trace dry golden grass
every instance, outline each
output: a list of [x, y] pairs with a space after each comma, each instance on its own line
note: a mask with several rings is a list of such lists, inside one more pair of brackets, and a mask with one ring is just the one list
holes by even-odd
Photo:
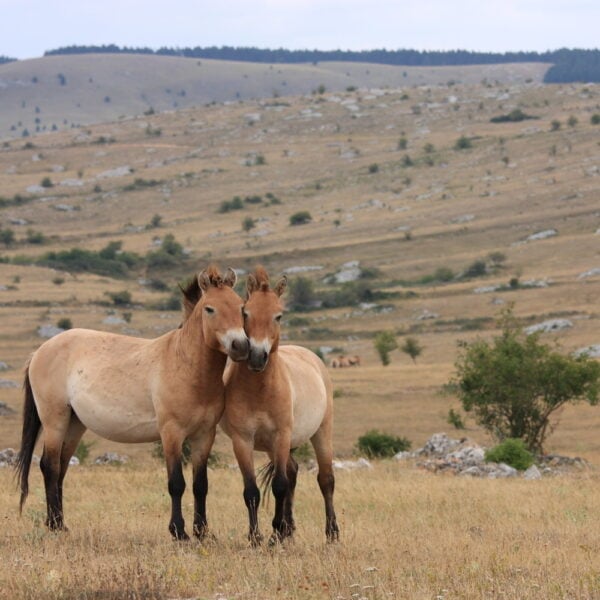
[[[532, 482], [520, 480], [478, 480], [434, 475], [383, 461], [370, 471], [337, 472], [336, 499], [342, 542], [334, 545], [325, 544], [323, 507], [314, 474], [303, 471], [299, 477], [296, 507], [298, 528], [294, 542], [274, 549], [249, 549], [245, 539], [247, 525], [239, 473], [222, 468], [210, 473], [209, 520], [217, 541], [205, 544], [172, 542], [166, 529], [169, 507], [163, 471], [150, 463], [136, 468], [81, 467], [72, 469], [66, 484], [66, 512], [69, 534], [49, 534], [42, 524], [44, 507], [41, 477], [36, 473], [31, 497], [22, 519], [18, 519], [9, 473], [1, 470], [0, 515], [4, 524], [0, 547], [0, 597], [5, 598], [337, 598], [431, 598], [592, 599], [600, 596], [599, 532], [597, 515], [600, 509], [599, 479], [596, 471]], [[262, 509], [260, 516], [264, 533], [269, 531], [269, 515]], [[183, 506], [189, 519], [191, 504], [189, 491]]]

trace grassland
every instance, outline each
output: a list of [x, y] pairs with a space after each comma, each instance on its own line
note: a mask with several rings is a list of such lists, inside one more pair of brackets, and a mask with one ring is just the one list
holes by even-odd
[[[13, 229], [16, 241], [2, 250], [0, 304], [0, 358], [11, 366], [0, 377], [17, 382], [29, 354], [41, 343], [36, 327], [68, 316], [74, 325], [151, 337], [178, 325], [180, 313], [162, 308], [176, 282], [213, 261], [243, 271], [262, 261], [273, 274], [298, 265], [322, 267], [306, 274], [322, 292], [340, 288], [322, 281], [352, 259], [376, 275], [367, 281], [372, 290], [390, 294], [375, 307], [348, 306], [287, 315], [286, 339], [314, 348], [328, 346], [363, 357], [361, 368], [331, 370], [336, 392], [336, 455], [351, 456], [357, 437], [372, 427], [410, 438], [417, 447], [436, 431], [447, 430], [446, 414], [458, 402], [438, 393], [453, 373], [458, 341], [495, 333], [494, 316], [511, 301], [524, 325], [559, 316], [572, 320], [572, 328], [544, 336], [569, 351], [600, 342], [600, 276], [581, 276], [600, 267], [599, 128], [589, 122], [600, 101], [595, 86], [542, 86], [534, 82], [497, 85], [493, 83], [389, 87], [188, 108], [6, 142], [0, 150], [0, 227]], [[80, 467], [68, 475], [65, 493], [68, 536], [44, 533], [41, 475], [32, 472], [33, 492], [22, 520], [17, 519], [17, 498], [6, 470], [0, 471], [1, 557], [0, 593], [8, 597], [103, 597], [136, 590], [140, 597], [343, 598], [599, 598], [597, 470], [539, 481], [476, 481], [436, 476], [393, 464], [379, 463], [372, 472], [339, 473], [336, 495], [344, 539], [338, 547], [324, 546], [321, 499], [312, 475], [303, 474], [299, 483], [299, 538], [289, 548], [253, 552], [245, 547], [245, 516], [238, 473], [223, 468], [212, 472], [209, 511], [218, 542], [205, 548], [172, 544], [166, 531], [168, 497], [162, 469], [150, 457], [150, 447], [113, 445], [86, 433], [95, 454], [112, 449], [132, 457], [126, 468]], [[87, 272], [69, 273], [32, 264], [45, 253], [79, 247], [97, 251], [112, 241], [121, 241], [123, 250], [145, 256], [170, 232], [190, 256], [169, 267], [153, 267], [143, 260], [118, 279]], [[600, 410], [582, 405], [565, 408], [547, 450], [583, 457], [600, 465]], [[384, 329], [417, 337], [426, 349], [416, 363], [395, 351], [390, 367], [382, 367], [372, 347], [373, 334]], [[429, 277], [442, 267], [458, 274], [481, 258], [489, 265], [484, 276], [436, 282]], [[18, 445], [20, 421], [18, 415], [0, 418], [0, 448]], [[489, 293], [473, 293], [477, 287], [509, 284], [509, 279], [547, 281], [547, 287], [516, 287]], [[219, 206], [237, 196], [261, 195], [262, 202], [223, 214]], [[489, 119], [519, 108], [538, 120], [493, 124]], [[18, 411], [21, 391], [7, 387], [0, 399]], [[115, 306], [105, 292], [129, 291], [132, 305]], [[313, 215], [310, 224], [290, 227], [290, 216], [304, 209]], [[219, 436], [216, 447], [226, 463], [232, 460], [228, 442]], [[470, 421], [466, 434], [485, 444], [490, 439]], [[27, 242], [27, 228], [42, 232], [44, 244]], [[529, 242], [528, 236], [552, 228], [557, 235]], [[130, 323], [110, 325], [104, 319], [126, 313]], [[159, 278], [168, 288], [157, 292], [146, 282]], [[471, 140], [471, 149], [454, 148], [461, 135]], [[256, 220], [254, 229], [243, 231], [242, 221], [247, 215]], [[150, 226], [158, 213], [161, 226]], [[492, 252], [503, 259], [493, 265]]]

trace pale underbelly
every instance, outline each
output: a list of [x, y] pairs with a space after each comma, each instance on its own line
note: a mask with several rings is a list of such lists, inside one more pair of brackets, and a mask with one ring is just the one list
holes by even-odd
[[71, 403], [72, 408], [79, 419], [86, 427], [101, 437], [117, 442], [128, 443], [138, 443], [155, 441], [160, 438], [155, 411], [151, 401], [134, 403], [123, 398], [115, 398], [105, 399], [97, 397], [93, 398], [80, 394]]

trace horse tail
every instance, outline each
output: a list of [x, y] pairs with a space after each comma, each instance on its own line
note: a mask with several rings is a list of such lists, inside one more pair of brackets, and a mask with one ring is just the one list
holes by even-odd
[[262, 499], [262, 503], [264, 507], [268, 507], [269, 498], [270, 498], [269, 490], [272, 485], [275, 473], [275, 467], [274, 462], [270, 461], [258, 469], [258, 480], [261, 491]]
[[29, 491], [28, 479], [34, 448], [40, 433], [41, 425], [41, 421], [35, 404], [34, 397], [30, 382], [29, 373], [29, 363], [26, 368], [23, 386], [24, 394], [23, 417], [23, 424], [21, 446], [15, 467], [16, 472], [16, 476], [20, 481], [21, 494], [20, 499], [19, 509], [21, 513]]

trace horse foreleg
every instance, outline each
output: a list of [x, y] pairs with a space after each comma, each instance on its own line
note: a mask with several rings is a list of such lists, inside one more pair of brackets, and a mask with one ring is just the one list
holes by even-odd
[[274, 474], [272, 484], [272, 490], [275, 497], [275, 513], [272, 523], [273, 533], [269, 542], [272, 544], [279, 542], [292, 534], [291, 524], [286, 520], [285, 507], [285, 501], [288, 496], [289, 486], [289, 481], [287, 475], [287, 467], [290, 456], [290, 432], [280, 433], [277, 437], [273, 458], [274, 468]]
[[58, 491], [59, 509], [62, 514], [63, 508], [63, 482], [69, 466], [70, 460], [73, 455], [86, 428], [73, 412], [69, 425], [62, 447], [60, 459], [60, 472], [58, 480]]
[[248, 511], [249, 525], [248, 539], [254, 548], [262, 543], [263, 538], [260, 532], [258, 522], [258, 509], [260, 502], [260, 491], [256, 483], [253, 456], [253, 445], [252, 441], [243, 439], [237, 435], [232, 437], [234, 453], [242, 474], [244, 485], [243, 497]]
[[335, 484], [335, 480], [333, 470], [333, 452], [331, 436], [331, 428], [329, 424], [324, 423], [311, 439], [315, 452], [319, 468], [317, 480], [324, 499], [326, 518], [326, 536], [328, 541], [331, 542], [339, 540], [339, 529], [337, 523], [333, 502], [333, 497]]
[[286, 472], [288, 480], [288, 490], [284, 504], [284, 517], [292, 533], [296, 529], [293, 514], [293, 510], [294, 496], [297, 479], [298, 468], [298, 464], [294, 457], [290, 454], [287, 465]]
[[190, 538], [185, 531], [185, 524], [181, 507], [181, 500], [186, 486], [182, 466], [182, 444], [184, 439], [182, 435], [177, 435], [174, 431], [164, 428], [161, 432], [161, 438], [166, 462], [168, 478], [168, 489], [171, 499], [171, 517], [169, 523], [169, 530], [174, 539], [179, 540], [187, 540]]
[[194, 536], [201, 540], [205, 538], [208, 532], [208, 527], [206, 513], [206, 499], [208, 491], [208, 482], [207, 467], [208, 459], [214, 440], [216, 432], [216, 428], [207, 432], [203, 432], [190, 440], [192, 451], [193, 481], [194, 507], [194, 513], [193, 532]]

